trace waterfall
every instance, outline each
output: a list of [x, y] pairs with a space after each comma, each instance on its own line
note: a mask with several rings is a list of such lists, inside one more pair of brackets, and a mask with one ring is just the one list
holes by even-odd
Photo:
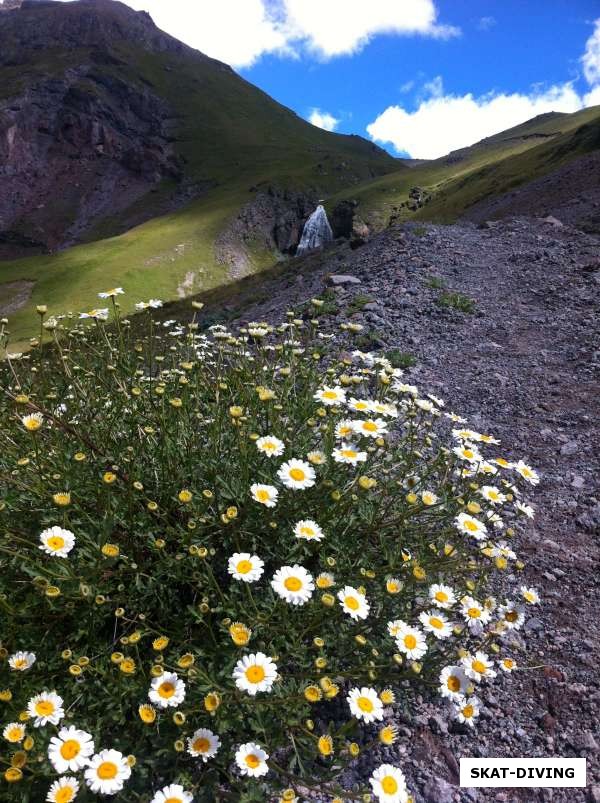
[[322, 204], [319, 204], [313, 213], [309, 217], [304, 226], [300, 242], [297, 248], [296, 254], [301, 255], [313, 250], [321, 248], [331, 242], [334, 238], [332, 230], [328, 220], [326, 212]]

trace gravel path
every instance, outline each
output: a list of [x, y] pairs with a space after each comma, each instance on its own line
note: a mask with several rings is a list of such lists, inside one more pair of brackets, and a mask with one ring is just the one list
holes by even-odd
[[[324, 292], [328, 274], [354, 276], [360, 283], [344, 283], [332, 290], [341, 315], [325, 319], [332, 328], [348, 318], [348, 307], [357, 295], [362, 308], [353, 316], [377, 335], [376, 347], [413, 353], [417, 364], [407, 372], [411, 381], [441, 396], [475, 428], [498, 436], [509, 454], [526, 457], [542, 474], [542, 483], [529, 496], [537, 511], [535, 522], [518, 545], [518, 554], [527, 562], [526, 581], [540, 589], [544, 604], [515, 637], [513, 651], [521, 666], [536, 666], [493, 684], [482, 696], [486, 705], [475, 734], [459, 734], [437, 705], [425, 700], [412, 719], [399, 719], [401, 738], [392, 748], [381, 749], [381, 758], [398, 762], [405, 770], [417, 803], [449, 803], [453, 801], [507, 801], [600, 802], [600, 702], [598, 584], [600, 517], [600, 257], [600, 239], [573, 228], [533, 219], [512, 219], [478, 228], [471, 224], [448, 226], [407, 226], [389, 229], [354, 252], [345, 244], [308, 261], [298, 260], [296, 280], [275, 279], [268, 288], [270, 301], [244, 309], [243, 320], [281, 320], [286, 310]], [[588, 760], [588, 790], [467, 790], [458, 788], [458, 758], [466, 756], [585, 756]], [[475, 313], [468, 314], [437, 304], [442, 291], [428, 284], [436, 276], [448, 287], [475, 300]], [[367, 775], [375, 758], [370, 754], [357, 769]]]

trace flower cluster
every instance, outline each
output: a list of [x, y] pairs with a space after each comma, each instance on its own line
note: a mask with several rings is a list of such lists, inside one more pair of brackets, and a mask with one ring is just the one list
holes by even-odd
[[[472, 430], [438, 398], [407, 383], [385, 357], [339, 348], [319, 337], [318, 321], [290, 316], [277, 328], [260, 321], [234, 333], [220, 324], [201, 332], [198, 324], [159, 320], [161, 301], [139, 303], [144, 314], [130, 322], [119, 317], [118, 287], [102, 294], [114, 307], [82, 314], [71, 330], [55, 320], [46, 345], [1, 365], [0, 472], [6, 480], [0, 495], [0, 604], [4, 622], [0, 650], [0, 704], [4, 800], [32, 799], [61, 803], [104, 796], [155, 803], [215, 800], [219, 789], [233, 790], [239, 800], [296, 799], [296, 783], [337, 800], [357, 798], [339, 779], [361, 752], [395, 742], [394, 704], [401, 685], [404, 704], [417, 705], [417, 695], [436, 686], [447, 714], [472, 727], [482, 707], [476, 690], [499, 675], [519, 669], [505, 637], [523, 626], [527, 608], [540, 603], [536, 590], [523, 584], [502, 600], [490, 596], [489, 576], [507, 568], [523, 570], [513, 546], [517, 527], [535, 514], [520, 494], [540, 479], [528, 463], [497, 454], [498, 439]], [[376, 765], [361, 791], [387, 803], [410, 800], [401, 766]]]

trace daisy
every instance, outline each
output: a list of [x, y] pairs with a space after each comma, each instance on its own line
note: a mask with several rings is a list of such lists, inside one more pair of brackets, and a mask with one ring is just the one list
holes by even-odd
[[535, 514], [533, 506], [517, 501], [514, 505], [515, 509], [522, 514], [531, 519], [533, 519]]
[[273, 436], [264, 436], [257, 439], [256, 444], [257, 450], [268, 457], [280, 456], [283, 454], [285, 447], [283, 441]]
[[9, 657], [9, 665], [12, 670], [17, 671], [26, 671], [36, 662], [36, 655], [32, 652], [18, 651]]
[[63, 700], [56, 692], [43, 692], [30, 699], [27, 706], [27, 710], [29, 714], [34, 720], [34, 727], [40, 727], [49, 723], [55, 725], [64, 717]]
[[56, 772], [62, 774], [68, 771], [76, 772], [86, 766], [89, 758], [94, 752], [94, 742], [90, 734], [73, 726], [61, 728], [57, 736], [52, 737], [48, 749], [48, 757]]
[[371, 438], [377, 438], [387, 433], [387, 424], [383, 419], [377, 418], [378, 419], [357, 420], [352, 422], [353, 428], [355, 432], [364, 436]]
[[396, 637], [396, 643], [399, 651], [403, 653], [411, 660], [418, 660], [428, 651], [424, 634], [417, 628], [411, 627], [403, 622], [398, 631]]
[[41, 413], [37, 412], [22, 417], [21, 422], [27, 431], [34, 432], [41, 428], [43, 424], [43, 416]]
[[494, 505], [501, 504], [506, 501], [506, 497], [497, 487], [487, 485], [483, 486], [479, 489], [479, 494]]
[[352, 444], [342, 443], [340, 447], [333, 450], [332, 454], [334, 458], [335, 462], [355, 465], [360, 462], [365, 462], [367, 459], [367, 453], [364, 451], [360, 451], [357, 447]]
[[62, 558], [66, 558], [68, 554], [72, 549], [75, 543], [75, 535], [70, 531], [57, 526], [54, 526], [43, 531], [39, 536], [41, 544], [39, 548], [47, 554]]
[[10, 743], [15, 744], [20, 743], [25, 738], [26, 730], [23, 724], [17, 722], [13, 722], [6, 725], [2, 733], [3, 738]]
[[467, 428], [454, 428], [452, 430], [452, 434], [455, 439], [465, 441], [475, 441], [479, 440], [479, 433], [476, 432]]
[[445, 615], [436, 611], [430, 611], [420, 613], [419, 619], [425, 630], [433, 634], [438, 639], [447, 639], [452, 635], [453, 623], [448, 621]]
[[369, 780], [374, 796], [382, 803], [405, 803], [408, 799], [408, 794], [404, 775], [400, 769], [390, 764], [382, 764], [374, 771]]
[[248, 583], [252, 583], [258, 581], [262, 575], [264, 570], [264, 563], [258, 556], [247, 553], [235, 553], [228, 559], [228, 572], [234, 579]]
[[510, 630], [519, 630], [523, 625], [525, 621], [525, 615], [523, 607], [508, 600], [505, 605], [500, 606], [498, 610], [500, 620], [505, 627]]
[[440, 584], [432, 584], [429, 589], [428, 593], [430, 601], [437, 607], [443, 609], [449, 609], [456, 603], [456, 595], [452, 588], [446, 585]]
[[84, 775], [87, 786], [94, 792], [103, 795], [113, 795], [122, 790], [125, 782], [131, 775], [131, 769], [125, 756], [119, 751], [112, 749], [105, 749], [91, 758]]
[[232, 674], [238, 688], [252, 696], [256, 695], [259, 692], [270, 692], [273, 684], [277, 676], [277, 666], [272, 659], [261, 652], [247, 655], [237, 662]]
[[391, 594], [397, 594], [402, 590], [403, 586], [402, 582], [396, 577], [391, 577], [386, 580], [386, 591]]
[[472, 597], [466, 597], [461, 600], [461, 612], [471, 632], [476, 635], [481, 633], [484, 625], [488, 623], [491, 615], [490, 611], [488, 610]]
[[527, 481], [531, 484], [535, 485], [539, 484], [540, 479], [538, 474], [536, 471], [521, 460], [519, 460], [513, 467], [516, 472]]
[[481, 462], [482, 458], [481, 455], [473, 445], [469, 443], [463, 443], [462, 445], [458, 446], [453, 449], [454, 454], [461, 459], [471, 463]]
[[432, 402], [428, 400], [416, 398], [414, 403], [416, 407], [426, 412], [433, 412], [434, 406]]
[[421, 500], [424, 505], [429, 506], [435, 505], [438, 501], [438, 497], [431, 491], [426, 490], [421, 493]]
[[159, 676], [153, 679], [148, 694], [149, 700], [161, 708], [176, 707], [185, 699], [186, 691], [184, 682], [180, 679], [176, 673], [170, 672], [164, 672]]
[[349, 692], [347, 699], [352, 715], [357, 719], [364, 721], [367, 724], [383, 719], [383, 704], [374, 688], [364, 687], [361, 688], [352, 688]]
[[514, 467], [514, 464], [504, 458], [496, 458], [492, 460], [494, 461], [493, 462], [500, 467], [506, 469], [510, 469]]
[[387, 623], [387, 628], [389, 635], [395, 638], [398, 634], [405, 623], [401, 620], [393, 620]]
[[354, 423], [350, 420], [346, 419], [339, 422], [336, 426], [334, 431], [337, 439], [346, 439], [354, 434]]
[[482, 522], [474, 517], [462, 512], [456, 517], [455, 522], [457, 529], [461, 532], [472, 536], [478, 540], [482, 540], [485, 536], [487, 532], [486, 525]]
[[292, 459], [282, 464], [278, 472], [278, 477], [283, 484], [288, 488], [295, 490], [303, 490], [315, 485], [315, 479], [316, 475], [314, 470], [310, 464], [304, 461], [296, 459]]
[[195, 757], [200, 757], [205, 762], [209, 759], [215, 756], [220, 748], [221, 744], [219, 737], [210, 730], [205, 728], [200, 728], [194, 732], [192, 736], [187, 739], [188, 753]]
[[324, 452], [318, 450], [314, 450], [307, 453], [306, 457], [309, 462], [314, 465], [322, 465], [326, 463], [327, 458]]
[[518, 667], [515, 660], [507, 657], [500, 660], [499, 662], [499, 666], [502, 671], [506, 673], [509, 673], [513, 671]]
[[350, 615], [353, 620], [366, 619], [370, 610], [369, 604], [365, 595], [353, 587], [345, 586], [337, 595], [344, 612]]
[[496, 677], [496, 673], [493, 669], [493, 663], [489, 658], [487, 654], [478, 650], [474, 655], [468, 654], [462, 658], [461, 663], [467, 676], [476, 682], [480, 682], [484, 679], [490, 679]]
[[494, 475], [498, 473], [498, 469], [491, 463], [487, 461], [484, 461], [478, 464], [478, 473], [489, 475]]
[[372, 403], [368, 400], [362, 399], [358, 399], [353, 396], [347, 404], [348, 408], [354, 411], [359, 412], [369, 412], [372, 408]]
[[255, 483], [250, 486], [250, 492], [255, 501], [270, 508], [275, 507], [278, 495], [278, 491], [274, 486]]
[[372, 412], [392, 418], [398, 418], [398, 412], [397, 408], [394, 404], [375, 401], [371, 404]]
[[455, 717], [459, 722], [464, 723], [471, 727], [474, 727], [474, 720], [479, 716], [480, 710], [480, 703], [477, 697], [472, 696], [467, 698], [463, 697], [455, 702]]
[[444, 415], [449, 419], [455, 423], [463, 424], [466, 423], [467, 419], [466, 419], [451, 411], [452, 412], [445, 413]]
[[124, 294], [124, 291], [122, 287], [117, 287], [111, 289], [107, 291], [98, 293], [98, 297], [102, 299], [114, 298], [118, 295]]
[[406, 393], [414, 397], [418, 396], [418, 389], [415, 385], [399, 382], [394, 384], [393, 389], [398, 392], [402, 393]]
[[297, 538], [313, 541], [320, 541], [324, 538], [324, 533], [317, 523], [312, 520], [299, 520], [294, 527], [294, 533]]
[[462, 667], [454, 665], [445, 667], [440, 674], [439, 679], [440, 684], [439, 689], [441, 695], [446, 698], [452, 699], [456, 699], [466, 694], [469, 686], [467, 677]]
[[320, 402], [326, 406], [336, 406], [346, 402], [346, 394], [342, 387], [337, 386], [335, 387], [324, 387], [316, 392], [313, 397], [316, 401]]
[[506, 542], [500, 542], [492, 547], [492, 557], [500, 557], [504, 558], [508, 560], [516, 560], [516, 554], [509, 546]]
[[267, 763], [269, 756], [258, 744], [252, 743], [241, 744], [235, 754], [235, 759], [241, 774], [254, 777], [259, 777], [267, 774], [269, 770]]
[[104, 308], [102, 309], [93, 309], [88, 312], [84, 313], [80, 313], [79, 318], [82, 319], [92, 319], [97, 320], [104, 321], [108, 320], [109, 312], [108, 308]]
[[526, 601], [530, 604], [535, 605], [540, 604], [541, 600], [539, 595], [536, 589], [531, 587], [521, 586], [520, 588], [521, 594]]
[[69, 777], [63, 777], [53, 783], [50, 788], [46, 798], [49, 803], [70, 803], [74, 801], [79, 790], [79, 783], [75, 778]]
[[283, 599], [287, 602], [293, 605], [304, 605], [310, 598], [315, 587], [312, 576], [301, 565], [280, 567], [275, 574], [271, 583], [273, 590]]
[[193, 795], [185, 790], [183, 786], [179, 784], [171, 784], [156, 793], [150, 803], [192, 803], [193, 799]]

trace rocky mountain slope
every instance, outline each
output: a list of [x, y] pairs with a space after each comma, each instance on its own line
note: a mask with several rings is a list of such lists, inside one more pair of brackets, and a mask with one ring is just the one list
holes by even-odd
[[[400, 764], [407, 773], [417, 803], [595, 803], [600, 800], [600, 742], [597, 726], [600, 715], [599, 642], [596, 636], [597, 576], [600, 563], [600, 435], [597, 425], [600, 415], [600, 238], [558, 221], [529, 218], [511, 218], [481, 227], [470, 223], [449, 226], [406, 224], [392, 226], [357, 250], [342, 242], [326, 253], [304, 258], [258, 282], [253, 276], [237, 284], [234, 292], [218, 291], [206, 296], [205, 322], [282, 321], [288, 310], [312, 318], [316, 313], [309, 300], [316, 296], [327, 299], [318, 319], [323, 332], [346, 338], [339, 326], [351, 320], [366, 327], [347, 341], [347, 347], [384, 353], [405, 368], [406, 381], [445, 399], [448, 408], [466, 416], [471, 426], [499, 437], [507, 455], [525, 455], [541, 474], [541, 484], [529, 494], [536, 513], [534, 523], [512, 546], [527, 565], [521, 581], [539, 588], [544, 605], [530, 615], [524, 629], [513, 633], [506, 641], [521, 670], [492, 684], [485, 694], [481, 721], [474, 733], [463, 732], [424, 699], [414, 717], [406, 716], [400, 704], [396, 713], [401, 738], [394, 746], [366, 752], [355, 772], [365, 778], [382, 759]], [[459, 789], [458, 759], [468, 756], [583, 756], [588, 758], [588, 789]], [[165, 318], [189, 315], [189, 301], [163, 309]]]

